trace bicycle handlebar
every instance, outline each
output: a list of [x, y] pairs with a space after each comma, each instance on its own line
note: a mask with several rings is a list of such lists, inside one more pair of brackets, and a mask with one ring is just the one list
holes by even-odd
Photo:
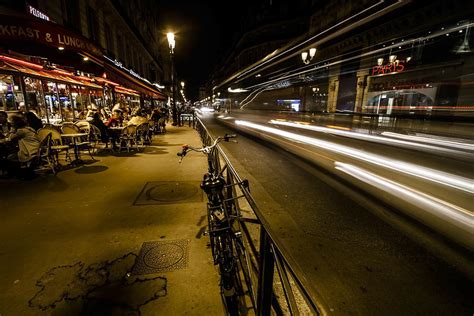
[[220, 136], [215, 139], [212, 145], [199, 148], [190, 146], [188, 145], [183, 145], [182, 147], [182, 151], [177, 153], [177, 155], [182, 158], [180, 158], [179, 163], [181, 163], [182, 159], [185, 157], [188, 152], [192, 151], [201, 152], [207, 155], [209, 154], [216, 145], [222, 141], [224, 141], [228, 142], [233, 138], [237, 138], [237, 135], [233, 134], [232, 135], [226, 134], [224, 136]]

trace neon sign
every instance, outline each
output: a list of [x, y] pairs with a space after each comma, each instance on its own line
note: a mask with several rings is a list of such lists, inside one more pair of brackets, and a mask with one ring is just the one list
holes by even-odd
[[104, 55], [103, 57], [112, 63], [117, 67], [123, 70], [124, 70], [133, 76], [137, 78], [150, 84], [151, 84], [151, 82], [145, 78], [141, 76], [137, 73], [131, 69], [126, 68], [122, 63], [114, 59], [109, 58], [109, 57]]
[[405, 69], [405, 60], [396, 60], [394, 61], [384, 65], [378, 65], [373, 67], [372, 70], [372, 76], [376, 75], [380, 75], [398, 73], [403, 72]]
[[48, 17], [45, 13], [44, 13], [28, 4], [28, 10], [29, 14], [30, 14], [38, 18], [48, 21], [50, 21], [49, 15]]

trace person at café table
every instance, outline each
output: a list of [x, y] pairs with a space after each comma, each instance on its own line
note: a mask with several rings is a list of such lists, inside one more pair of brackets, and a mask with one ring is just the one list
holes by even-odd
[[0, 138], [6, 138], [12, 127], [10, 123], [9, 121], [8, 123], [8, 114], [4, 111], [0, 111]]
[[26, 116], [27, 125], [33, 128], [36, 132], [40, 129], [43, 128], [43, 123], [41, 120], [34, 112], [30, 111], [26, 113], [25, 118]]
[[109, 118], [105, 124], [108, 128], [109, 127], [121, 126], [123, 120], [122, 117], [122, 112], [119, 110], [114, 110], [111, 117]]
[[97, 127], [100, 131], [101, 135], [101, 140], [103, 143], [107, 143], [108, 141], [108, 129], [107, 127], [102, 120], [99, 113], [95, 113], [90, 123]]
[[[31, 127], [27, 126], [27, 121], [21, 116], [12, 116], [12, 122], [13, 132], [9, 136], [9, 141], [13, 144], [10, 147], [12, 152], [9, 153], [7, 157], [7, 162], [3, 161], [2, 164], [7, 164], [7, 168], [11, 172], [20, 167], [20, 163], [29, 161], [36, 156], [40, 145], [40, 141], [35, 130]], [[16, 142], [19, 146], [13, 146]]]
[[137, 111], [133, 117], [128, 121], [127, 126], [131, 125], [135, 125], [137, 126], [143, 123], [149, 122], [148, 121], [148, 120], [143, 113], [142, 110], [137, 110]]

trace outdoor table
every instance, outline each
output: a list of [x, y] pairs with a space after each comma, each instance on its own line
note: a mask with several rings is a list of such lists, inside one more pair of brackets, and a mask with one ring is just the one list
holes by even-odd
[[71, 161], [71, 164], [78, 164], [83, 163], [79, 156], [79, 151], [77, 143], [77, 140], [81, 138], [89, 135], [88, 133], [72, 133], [68, 134], [61, 134], [61, 137], [71, 139], [74, 147], [74, 150], [75, 160]]
[[109, 134], [108, 132], [108, 134], [112, 142], [113, 151], [117, 149], [117, 144], [115, 143], [119, 140], [122, 130], [126, 128], [126, 126], [116, 126], [112, 127], [108, 127]]

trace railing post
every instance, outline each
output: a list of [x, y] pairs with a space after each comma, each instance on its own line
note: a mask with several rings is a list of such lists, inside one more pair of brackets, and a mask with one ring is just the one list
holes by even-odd
[[269, 238], [263, 226], [261, 226], [260, 241], [260, 251], [259, 274], [258, 294], [257, 299], [257, 315], [262, 316], [266, 316], [271, 314], [271, 307], [273, 291], [274, 260], [273, 255], [271, 251], [271, 246]]

